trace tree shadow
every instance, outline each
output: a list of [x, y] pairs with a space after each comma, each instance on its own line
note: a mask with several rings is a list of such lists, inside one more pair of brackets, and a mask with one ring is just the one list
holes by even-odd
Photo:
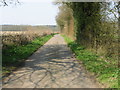
[[[41, 87], [43, 86], [47, 88], [48, 87], [52, 87], [53, 84], [60, 88], [61, 86], [62, 88], [61, 83], [64, 83], [64, 79], [61, 79], [64, 78], [67, 80], [71, 80], [66, 83], [67, 84], [62, 86], [65, 86], [63, 87], [71, 85], [72, 82], [77, 81], [76, 83], [81, 83], [80, 81], [83, 83], [85, 82], [86, 84], [91, 82], [88, 82], [83, 80], [87, 78], [86, 77], [84, 73], [87, 73], [83, 70], [82, 66], [79, 65], [78, 61], [77, 61], [72, 53], [67, 46], [68, 45], [60, 44], [52, 44], [50, 45], [45, 45], [42, 47], [32, 55], [25, 61], [25, 66], [18, 70], [12, 73], [7, 79], [3, 81], [3, 86], [11, 84], [12, 81], [13, 83], [13, 85], [18, 82], [20, 82], [20, 86], [24, 85], [25, 84], [24, 79], [26, 77], [28, 77], [28, 84], [29, 82], [33, 83], [34, 87], [33, 88]], [[49, 77], [49, 83], [43, 85], [43, 81], [45, 81], [47, 77], [48, 79]], [[83, 87], [88, 87], [89, 85], [88, 86], [84, 85], [80, 86]], [[72, 75], [72, 78], [71, 79], [69, 77], [71, 77]], [[39, 77], [40, 75], [40, 79]], [[78, 79], [82, 79], [80, 80]]]

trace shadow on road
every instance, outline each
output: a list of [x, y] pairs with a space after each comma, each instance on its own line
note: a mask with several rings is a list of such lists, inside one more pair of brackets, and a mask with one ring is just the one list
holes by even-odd
[[25, 65], [24, 67], [14, 72], [4, 81], [3, 80], [4, 87], [24, 87], [39, 88], [37, 87], [44, 88], [54, 88], [52, 87], [61, 88], [68, 88], [73, 87], [71, 88], [77, 87], [81, 88], [98, 87], [96, 84], [95, 80], [92, 80], [93, 77], [91, 77], [87, 75], [85, 70], [84, 69], [78, 62], [75, 58], [72, 53], [69, 49], [66, 44], [59, 44], [58, 42], [60, 41], [56, 41], [57, 43], [55, 44], [50, 44], [52, 43], [46, 44], [31, 56], [26, 60]]

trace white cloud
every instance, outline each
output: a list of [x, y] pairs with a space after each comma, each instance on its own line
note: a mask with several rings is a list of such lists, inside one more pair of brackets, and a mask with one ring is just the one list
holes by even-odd
[[[44, 3], [38, 2], [34, 2], [38, 0], [36, 0], [32, 1], [34, 0], [29, 0], [31, 2], [28, 2], [28, 0], [26, 0], [26, 2], [23, 2], [23, 4], [19, 5], [16, 7], [6, 7], [2, 8], [2, 17], [0, 17], [0, 24], [11, 24], [22, 25], [20, 24], [25, 25], [56, 25], [55, 17], [56, 17], [58, 11], [58, 7], [50, 2], [42, 2]], [[2, 18], [2, 23], [1, 21]], [[1, 12], [0, 14], [1, 16]]]
[[30, 3], [37, 2], [53, 2], [55, 0], [18, 0], [21, 2], [32, 2]]

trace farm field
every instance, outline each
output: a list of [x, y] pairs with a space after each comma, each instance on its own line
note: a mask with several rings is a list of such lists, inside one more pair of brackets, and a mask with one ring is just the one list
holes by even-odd
[[[32, 30], [34, 29], [32, 28], [28, 30], [21, 30], [21, 32], [18, 28], [15, 30], [14, 26], [12, 26], [13, 30], [14, 31], [11, 31], [11, 27], [9, 30], [7, 25], [7, 27], [4, 26], [4, 30], [1, 31], [2, 38], [2, 42], [1, 46], [2, 50], [2, 60], [3, 72], [3, 76], [7, 75], [8, 74], [12, 71], [16, 69], [16, 68], [20, 66], [24, 63], [24, 62], [23, 58], [24, 59], [28, 57], [41, 46], [46, 42], [53, 36], [55, 32], [51, 29], [47, 27], [43, 26], [39, 27], [40, 28], [33, 27], [35, 28], [36, 28], [36, 29]], [[6, 27], [7, 29], [5, 29]]]

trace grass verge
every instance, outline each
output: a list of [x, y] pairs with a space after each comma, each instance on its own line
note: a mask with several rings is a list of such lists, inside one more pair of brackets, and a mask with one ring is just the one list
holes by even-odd
[[64, 35], [62, 35], [67, 43], [68, 43], [68, 45], [75, 54], [77, 59], [82, 61], [86, 69], [91, 72], [95, 74], [97, 78], [97, 80], [101, 83], [105, 84], [107, 87], [112, 88], [118, 88], [118, 74], [120, 70], [118, 67], [118, 65], [117, 60], [113, 60], [111, 59], [110, 61], [104, 60], [106, 59], [101, 59], [99, 55], [97, 55], [94, 53], [85, 48], [85, 47], [78, 44], [77, 43], [66, 36]]
[[26, 45], [18, 46], [11, 46], [7, 47], [7, 49], [2, 50], [2, 71], [3, 69], [2, 73], [4, 77], [6, 75], [8, 74], [12, 71], [16, 69], [16, 68], [22, 66], [20, 65], [24, 65], [24, 60], [26, 59], [32, 54], [39, 48], [47, 42], [54, 34], [50, 34], [52, 35], [42, 36], [44, 37], [38, 37], [32, 41], [30, 41], [32, 42]]

